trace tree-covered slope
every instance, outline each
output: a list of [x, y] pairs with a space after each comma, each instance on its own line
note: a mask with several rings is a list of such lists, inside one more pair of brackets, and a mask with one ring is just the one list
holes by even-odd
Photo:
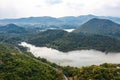
[[103, 64], [99, 66], [97, 66], [93, 65], [88, 67], [84, 67], [80, 69], [77, 75], [79, 80], [120, 80], [120, 64], [110, 64], [104, 63], [106, 64]]
[[0, 26], [0, 33], [12, 33], [16, 34], [25, 33], [27, 31], [25, 29], [14, 24], [8, 24], [4, 26]]
[[93, 34], [106, 35], [120, 36], [120, 25], [109, 20], [105, 19], [99, 19], [96, 18], [92, 19], [80, 26], [75, 30], [72, 32], [77, 33], [82, 33], [80, 32], [84, 33]]
[[46, 64], [38, 60], [33, 57], [31, 57], [25, 53], [23, 53], [18, 50], [17, 49], [17, 48], [12, 47], [12, 46], [1, 43], [0, 44], [0, 80], [56, 80], [62, 78], [62, 77], [61, 73], [57, 71], [53, 68]]
[[27, 41], [29, 42], [27, 43], [30, 43], [37, 46], [45, 46], [54, 48], [61, 51], [66, 51], [64, 52], [69, 51], [75, 50], [90, 49], [94, 49], [99, 50], [105, 52], [120, 52], [120, 40], [118, 40], [118, 39], [107, 36], [97, 35], [92, 35], [80, 33], [79, 34], [75, 33], [68, 33], [64, 31], [54, 30], [48, 30], [50, 31], [43, 32], [39, 34], [35, 35], [35, 37], [33, 37]]
[[43, 46], [50, 43], [55, 40], [58, 39], [64, 38], [62, 37], [64, 36], [68, 33], [66, 31], [60, 30], [46, 30], [48, 31], [41, 32], [37, 34], [36, 34], [28, 39], [28, 42], [32, 43], [39, 46]]

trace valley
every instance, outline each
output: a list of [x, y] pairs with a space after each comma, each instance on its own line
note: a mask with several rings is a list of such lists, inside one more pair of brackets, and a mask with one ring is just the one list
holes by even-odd
[[[40, 18], [40, 23], [36, 25], [38, 26], [32, 25], [33, 26], [30, 25], [34, 23], [30, 22], [29, 23], [29, 18], [25, 21], [27, 25], [22, 22], [18, 20], [18, 22], [14, 22], [14, 20], [8, 20], [8, 22], [5, 21], [4, 23], [0, 25], [0, 73], [0, 79], [3, 80], [35, 80], [71, 80], [75, 79], [80, 80], [97, 80], [95, 79], [102, 80], [106, 80], [114, 79], [112, 80], [120, 79], [119, 71], [120, 63], [120, 37], [119, 30], [120, 32], [120, 27], [119, 23], [114, 22], [110, 20], [104, 19], [98, 18], [100, 19], [93, 18], [89, 20], [85, 20], [83, 24], [73, 23], [72, 25], [70, 24], [64, 23], [64, 24], [60, 21], [62, 18], [59, 20], [55, 18], [47, 17], [42, 17], [44, 18]], [[36, 22], [36, 18], [30, 18], [32, 20]], [[44, 26], [41, 29], [41, 25], [42, 23], [42, 26], [44, 22]], [[13, 21], [11, 25], [9, 22]], [[4, 20], [0, 20], [1, 23]], [[71, 21], [73, 20], [70, 17]], [[47, 21], [45, 24], [44, 21]], [[53, 25], [48, 25], [48, 24], [52, 24]], [[64, 18], [64, 20], [68, 20], [66, 19]], [[57, 23], [57, 25], [55, 24], [53, 23]], [[50, 23], [47, 22], [51, 21]], [[39, 22], [39, 17], [38, 20]], [[103, 72], [104, 74], [101, 73]], [[115, 77], [110, 77], [113, 76]]]
[[44, 47], [37, 47], [33, 45], [29, 44], [25, 42], [20, 43], [22, 44], [18, 44], [24, 47], [27, 47], [28, 48], [28, 52], [31, 52], [34, 56], [38, 58], [39, 57], [44, 58], [53, 63], [56, 63], [57, 65], [64, 66], [71, 66], [78, 67], [78, 68], [83, 66], [98, 65], [105, 63], [120, 63], [120, 53], [110, 53], [106, 54], [106, 53], [94, 50], [78, 50], [66, 52], [62, 52], [55, 49]]

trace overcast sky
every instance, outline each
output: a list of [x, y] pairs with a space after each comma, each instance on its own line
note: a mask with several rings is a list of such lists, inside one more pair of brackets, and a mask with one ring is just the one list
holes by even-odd
[[1, 19], [6, 18], [17, 18], [22, 17], [39, 16], [50, 16], [54, 17], [71, 16], [77, 16], [91, 14], [97, 15], [110, 16], [119, 16], [120, 18], [120, 0], [0, 0], [0, 17]]

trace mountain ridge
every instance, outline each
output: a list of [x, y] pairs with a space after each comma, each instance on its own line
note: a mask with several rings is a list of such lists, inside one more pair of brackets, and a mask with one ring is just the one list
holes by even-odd
[[88, 14], [90, 15], [83, 15], [75, 17], [76, 16], [69, 16], [61, 17], [57, 18], [48, 16], [34, 17], [19, 18], [13, 19], [0, 19], [0, 23], [47, 23], [45, 22], [49, 23], [53, 23], [53, 22], [65, 24], [72, 24], [69, 22], [71, 22], [76, 25], [79, 25], [84, 23], [89, 20], [93, 18], [108, 19], [118, 23], [120, 23], [120, 18], [118, 17], [104, 16], [99, 16]]
[[16, 34], [25, 33], [26, 31], [24, 28], [17, 25], [10, 23], [12, 24], [3, 25], [5, 26], [0, 26], [0, 33], [15, 33]]
[[120, 33], [120, 24], [118, 24], [112, 21], [107, 19], [102, 19], [94, 18], [92, 19], [78, 27], [77, 29], [72, 32], [75, 33], [84, 33], [91, 34], [106, 35], [118, 35], [119, 37]]

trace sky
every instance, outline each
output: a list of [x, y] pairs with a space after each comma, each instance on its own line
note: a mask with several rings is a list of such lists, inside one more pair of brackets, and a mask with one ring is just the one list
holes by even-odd
[[120, 17], [120, 0], [0, 0], [0, 19], [8, 18], [12, 18], [29, 17], [46, 16], [56, 17], [71, 16], [75, 16], [86, 15], [90, 14], [104, 16], [113, 16]]

